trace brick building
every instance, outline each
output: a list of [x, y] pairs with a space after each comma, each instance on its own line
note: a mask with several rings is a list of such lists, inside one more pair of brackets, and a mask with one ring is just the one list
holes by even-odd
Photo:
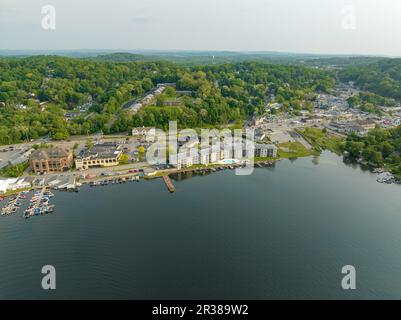
[[68, 170], [72, 167], [73, 161], [73, 156], [71, 151], [67, 150], [57, 147], [53, 148], [35, 150], [31, 155], [29, 159], [30, 165], [31, 170], [37, 173], [42, 173], [59, 172], [63, 172]]

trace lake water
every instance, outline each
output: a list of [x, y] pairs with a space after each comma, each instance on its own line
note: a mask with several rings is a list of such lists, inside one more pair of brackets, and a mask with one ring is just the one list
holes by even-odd
[[[0, 217], [0, 299], [51, 299], [66, 298], [87, 299], [102, 298], [139, 299], [301, 299], [321, 298], [326, 299], [401, 298], [401, 187], [397, 185], [385, 185], [377, 183], [373, 174], [343, 163], [342, 159], [330, 153], [324, 153], [321, 157], [282, 161], [270, 168], [257, 168], [251, 176], [236, 176], [234, 171], [227, 171], [175, 181], [176, 193], [170, 195], [161, 179], [101, 187], [83, 187], [80, 193], [68, 193], [56, 192], [51, 202], [57, 206], [54, 214], [23, 220], [22, 212], [8, 217]], [[45, 292], [41, 287], [42, 265], [54, 265], [57, 271], [57, 290]], [[352, 264], [356, 269], [357, 290], [346, 291], [341, 288], [341, 267]]]

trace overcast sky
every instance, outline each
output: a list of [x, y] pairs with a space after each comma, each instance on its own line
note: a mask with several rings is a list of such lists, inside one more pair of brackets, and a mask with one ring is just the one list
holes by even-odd
[[[315, 53], [376, 54], [401, 56], [401, 0], [42, 0], [0, 0], [0, 49], [162, 49], [260, 51], [275, 51]], [[56, 11], [56, 30], [46, 30], [42, 28], [42, 9], [43, 5], [53, 5]]]

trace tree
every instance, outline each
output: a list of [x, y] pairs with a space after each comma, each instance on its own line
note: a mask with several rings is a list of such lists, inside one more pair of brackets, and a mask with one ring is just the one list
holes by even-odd
[[175, 97], [176, 93], [176, 90], [172, 87], [168, 86], [165, 90], [165, 92], [164, 92], [167, 97]]
[[5, 168], [0, 170], [0, 176], [8, 177], [12, 178], [16, 178], [22, 176], [26, 169], [29, 167], [29, 163], [28, 162], [24, 162], [26, 163], [23, 163], [15, 165], [9, 165]]
[[389, 157], [394, 151], [394, 147], [388, 141], [384, 141], [380, 143], [380, 146], [381, 152], [385, 158]]
[[64, 128], [61, 129], [55, 132], [52, 136], [53, 139], [56, 140], [67, 140], [69, 136], [69, 135], [68, 131]]
[[164, 95], [159, 95], [158, 97], [157, 95], [156, 101], [156, 105], [160, 107], [163, 106], [164, 106], [164, 104], [166, 100], [166, 96]]
[[92, 139], [88, 139], [86, 142], [86, 148], [89, 150], [93, 148], [94, 147], [94, 143]]
[[347, 141], [345, 146], [345, 150], [349, 152], [350, 156], [351, 156], [355, 158], [360, 157], [362, 150], [363, 152], [364, 144], [363, 142], [351, 141]]
[[144, 78], [142, 81], [142, 86], [143, 90], [147, 92], [151, 90], [153, 86], [152, 80], [149, 78]]
[[119, 163], [120, 164], [128, 164], [129, 162], [129, 158], [128, 154], [123, 154], [120, 156]]

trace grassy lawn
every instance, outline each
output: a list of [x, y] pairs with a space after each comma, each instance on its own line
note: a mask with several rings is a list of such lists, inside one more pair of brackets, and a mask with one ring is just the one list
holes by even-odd
[[286, 142], [278, 145], [279, 149], [278, 152], [278, 157], [281, 158], [293, 158], [306, 157], [312, 155], [313, 155], [313, 151], [311, 151], [305, 148], [301, 143], [297, 142]]
[[328, 150], [340, 155], [343, 153], [344, 143], [344, 139], [326, 132], [324, 130], [317, 128], [306, 128], [302, 129], [298, 129], [297, 132], [303, 136], [305, 140], [306, 140], [313, 146], [316, 151], [320, 152], [323, 150]]

